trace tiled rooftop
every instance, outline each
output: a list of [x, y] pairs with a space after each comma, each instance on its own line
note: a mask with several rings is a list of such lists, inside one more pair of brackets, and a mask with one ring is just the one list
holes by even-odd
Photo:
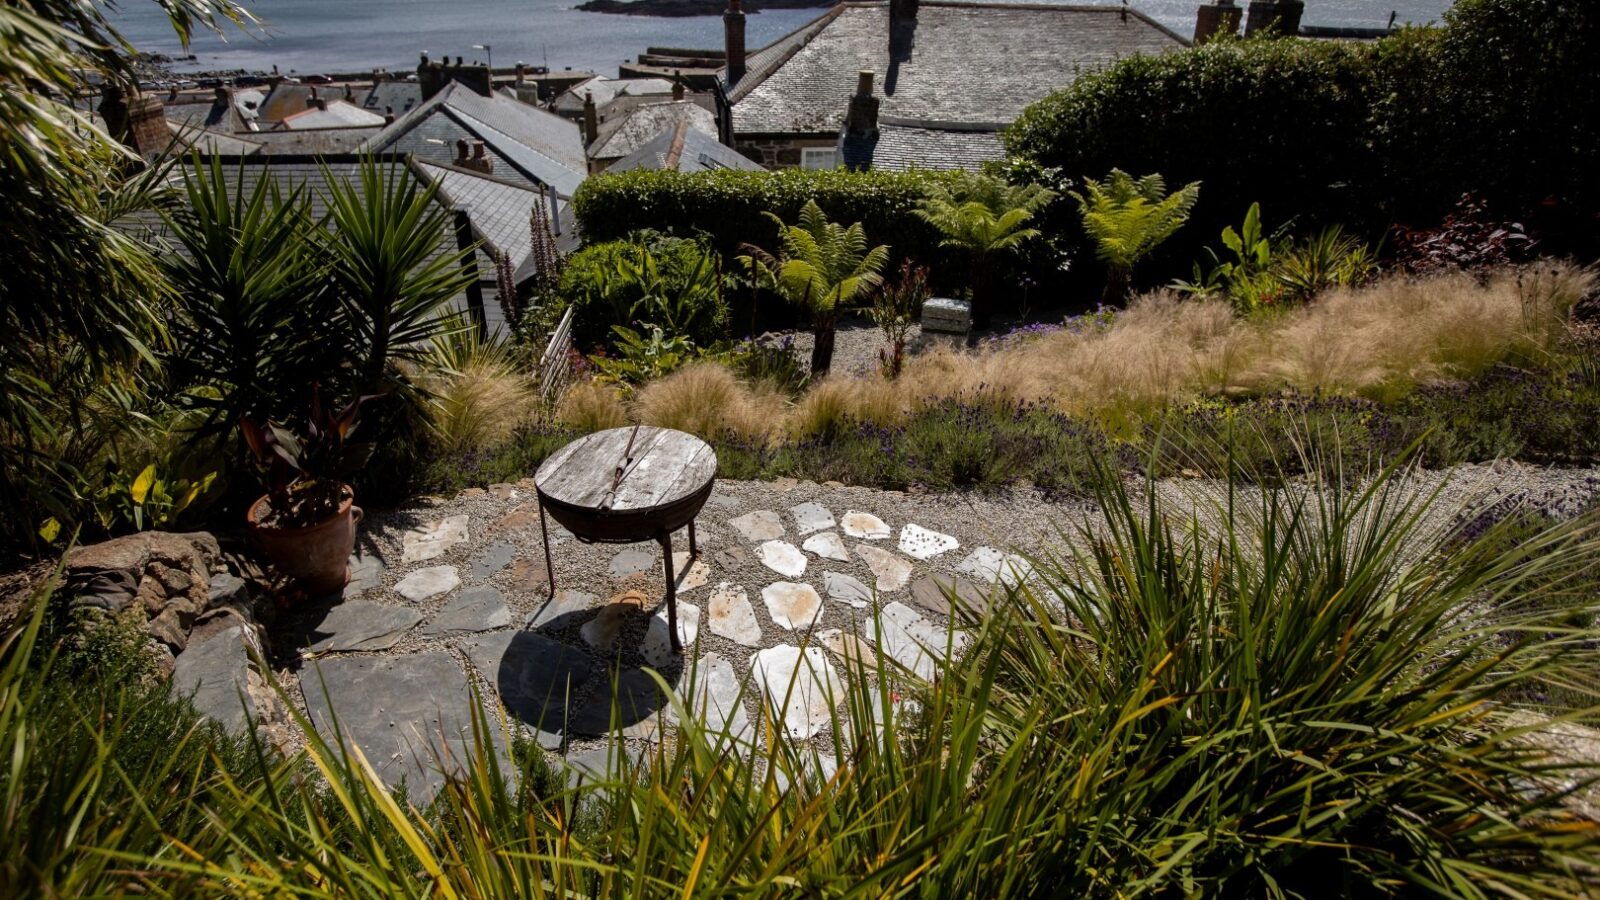
[[715, 137], [717, 128], [714, 114], [691, 100], [670, 101], [644, 104], [631, 110], [625, 115], [609, 120], [599, 130], [599, 134], [589, 151], [590, 157], [597, 160], [617, 159], [627, 156], [666, 130], [671, 130], [680, 122], [687, 123], [690, 128]]
[[719, 142], [713, 137], [689, 127], [685, 121], [664, 130], [632, 153], [608, 167], [606, 172], [621, 172], [637, 169], [692, 172], [728, 169], [751, 171], [763, 171], [761, 165]]
[[283, 127], [292, 130], [301, 130], [323, 128], [366, 127], [382, 126], [385, 118], [346, 101], [336, 100], [326, 104], [326, 108], [309, 108], [285, 117], [282, 121]]
[[1106, 5], [1100, 7], [921, 2], [905, 60], [890, 63], [888, 5], [844, 3], [826, 12], [816, 21], [750, 56], [745, 76], [731, 88], [734, 130], [740, 134], [785, 133], [833, 134], [838, 132], [859, 71], [875, 71], [882, 116], [962, 123], [1010, 123], [1030, 103], [1071, 82], [1079, 72], [1096, 69], [1126, 55], [1163, 53], [1187, 45], [1183, 39], [1136, 11]]
[[914, 168], [936, 170], [977, 170], [984, 162], [1003, 159], [1004, 155], [997, 131], [941, 128], [938, 123], [888, 122], [880, 119], [878, 137], [870, 140], [855, 139], [847, 136], [841, 142], [841, 162], [848, 167], [859, 169], [902, 170]]
[[666, 79], [656, 78], [620, 79], [600, 75], [582, 82], [558, 96], [553, 105], [556, 110], [571, 115], [581, 113], [586, 95], [592, 97], [596, 106], [602, 108], [620, 96], [647, 96], [670, 95], [672, 91], [672, 83]]

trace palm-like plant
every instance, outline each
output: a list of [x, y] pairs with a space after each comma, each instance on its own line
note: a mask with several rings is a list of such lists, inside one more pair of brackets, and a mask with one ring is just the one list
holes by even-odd
[[798, 225], [787, 225], [777, 215], [766, 213], [779, 227], [780, 251], [776, 254], [745, 244], [748, 253], [738, 258], [761, 286], [808, 310], [813, 328], [812, 376], [820, 376], [830, 369], [838, 317], [853, 304], [865, 299], [882, 284], [881, 271], [889, 259], [888, 245], [869, 246], [861, 222], [847, 226], [829, 222], [815, 201], [808, 201], [800, 213]]
[[1134, 265], [1184, 225], [1199, 195], [1200, 183], [1195, 181], [1168, 195], [1163, 178], [1158, 173], [1137, 178], [1114, 168], [1104, 183], [1084, 178], [1084, 192], [1070, 192], [1079, 205], [1085, 231], [1096, 244], [1097, 255], [1107, 266], [1107, 281], [1101, 302], [1112, 303], [1125, 299]]
[[946, 185], [939, 185], [920, 204], [916, 214], [942, 233], [941, 245], [963, 252], [970, 261], [972, 282], [972, 318], [975, 327], [987, 327], [992, 313], [995, 266], [1002, 256], [1016, 251], [1040, 232], [1028, 226], [1039, 209], [1055, 197], [1054, 193], [1038, 185], [1011, 185], [996, 177], [979, 174], [967, 174]]

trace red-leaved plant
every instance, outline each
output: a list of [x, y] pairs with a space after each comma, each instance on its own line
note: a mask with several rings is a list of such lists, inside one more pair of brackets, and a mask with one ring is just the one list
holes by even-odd
[[255, 459], [267, 491], [267, 508], [258, 518], [259, 523], [273, 527], [303, 527], [316, 524], [336, 514], [350, 493], [345, 480], [369, 459], [373, 446], [349, 441], [357, 425], [360, 407], [373, 396], [359, 396], [335, 412], [323, 404], [320, 387], [313, 386], [311, 411], [302, 435], [277, 422], [258, 422], [248, 416], [241, 418], [240, 429]]

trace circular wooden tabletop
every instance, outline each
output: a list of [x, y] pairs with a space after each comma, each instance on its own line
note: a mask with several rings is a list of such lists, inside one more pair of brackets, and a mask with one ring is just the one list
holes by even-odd
[[705, 489], [715, 476], [717, 464], [713, 449], [698, 437], [679, 431], [643, 425], [609, 429], [584, 436], [561, 448], [541, 465], [535, 476], [536, 487], [544, 497], [575, 507], [617, 512], [645, 511], [677, 502]]

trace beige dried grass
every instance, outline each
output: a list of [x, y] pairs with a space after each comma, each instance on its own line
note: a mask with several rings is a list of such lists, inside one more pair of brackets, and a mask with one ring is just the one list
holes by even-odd
[[502, 358], [493, 354], [481, 354], [469, 359], [458, 371], [441, 373], [428, 379], [427, 386], [432, 394], [428, 418], [439, 449], [452, 454], [492, 447], [505, 442], [517, 427], [533, 420], [538, 410], [537, 395], [528, 379]]
[[768, 387], [753, 389], [720, 364], [705, 362], [684, 367], [640, 389], [634, 399], [633, 412], [642, 423], [685, 431], [710, 440], [732, 435], [750, 441], [766, 440], [782, 427], [786, 414], [786, 401], [780, 393]]
[[621, 426], [628, 423], [627, 412], [616, 390], [611, 386], [590, 380], [575, 383], [565, 391], [557, 408], [555, 417], [558, 422], [567, 427], [585, 433]]

